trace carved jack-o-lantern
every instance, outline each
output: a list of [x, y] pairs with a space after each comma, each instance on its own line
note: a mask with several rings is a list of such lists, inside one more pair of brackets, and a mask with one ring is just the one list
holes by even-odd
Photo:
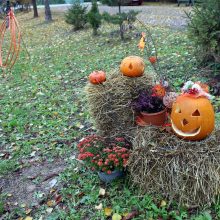
[[174, 104], [173, 104], [171, 116], [172, 127], [175, 133], [179, 136], [185, 139], [190, 140], [201, 140], [207, 137], [214, 129], [215, 119], [213, 107], [208, 99], [204, 97], [200, 97], [196, 98], [188, 94], [184, 94], [179, 96]]
[[142, 58], [137, 56], [130, 56], [125, 58], [124, 58], [121, 63], [120, 67], [120, 71], [121, 71], [123, 75], [130, 77], [137, 77], [142, 76], [144, 72], [145, 66], [144, 62]]

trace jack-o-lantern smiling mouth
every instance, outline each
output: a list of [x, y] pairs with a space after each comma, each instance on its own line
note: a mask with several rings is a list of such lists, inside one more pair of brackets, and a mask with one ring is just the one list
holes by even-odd
[[188, 132], [184, 132], [180, 130], [173, 124], [172, 119], [171, 121], [172, 125], [172, 129], [174, 130], [177, 135], [185, 137], [193, 137], [199, 134], [200, 134], [201, 129], [201, 125], [199, 128], [195, 129], [192, 131]]

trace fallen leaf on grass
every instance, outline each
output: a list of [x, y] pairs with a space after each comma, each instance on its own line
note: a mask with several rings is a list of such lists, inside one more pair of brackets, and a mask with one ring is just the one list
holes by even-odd
[[136, 211], [129, 212], [131, 213], [126, 213], [126, 216], [125, 214], [123, 218], [121, 219], [123, 220], [130, 220], [138, 216], [139, 212], [138, 214], [138, 211], [134, 210]]
[[47, 207], [46, 212], [50, 214], [51, 212], [52, 214], [53, 208], [48, 208]]
[[57, 195], [55, 199], [57, 205], [58, 204], [62, 201], [62, 196], [61, 195]]
[[122, 218], [122, 216], [116, 213], [114, 213], [112, 217], [112, 220], [121, 220]]
[[48, 185], [49, 185], [50, 188], [53, 188], [56, 184], [58, 180], [55, 178], [51, 180]]
[[47, 201], [47, 206], [51, 207], [55, 205], [54, 203], [56, 203], [52, 200], [48, 200], [50, 201]]
[[100, 210], [102, 210], [103, 206], [101, 202], [98, 206], [95, 206], [95, 209]]
[[31, 157], [35, 157], [36, 153], [36, 151], [33, 151], [30, 155]]
[[101, 188], [100, 188], [99, 192], [99, 196], [104, 196], [106, 192], [105, 189]]
[[29, 213], [33, 210], [31, 209], [26, 209], [25, 213], [27, 214], [25, 215], [31, 214]]
[[33, 218], [31, 216], [27, 216], [24, 220], [32, 220]]
[[105, 217], [106, 216], [111, 216], [112, 212], [112, 208], [108, 207], [104, 208]]
[[166, 201], [164, 200], [162, 200], [160, 204], [160, 207], [165, 207], [166, 205]]

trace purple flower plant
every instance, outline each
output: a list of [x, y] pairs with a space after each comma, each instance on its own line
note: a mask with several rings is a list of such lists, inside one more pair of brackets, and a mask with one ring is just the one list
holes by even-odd
[[138, 113], [143, 112], [152, 113], [156, 113], [162, 111], [165, 107], [163, 103], [163, 99], [157, 96], [152, 95], [145, 91], [141, 91], [138, 97], [138, 98], [133, 101], [132, 100], [131, 106], [134, 111]]

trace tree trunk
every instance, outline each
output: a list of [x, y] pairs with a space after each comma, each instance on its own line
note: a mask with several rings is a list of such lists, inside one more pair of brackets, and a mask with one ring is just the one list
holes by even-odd
[[37, 7], [36, 0], [32, 0], [33, 9], [34, 13], [34, 18], [37, 18], [38, 16], [38, 12]]
[[124, 23], [120, 24], [120, 34], [121, 40], [124, 40], [124, 28], [123, 24]]
[[121, 2], [119, 0], [118, 4], [119, 14], [121, 14]]
[[49, 0], [44, 0], [45, 8], [45, 20], [48, 21], [52, 21], [52, 17], [49, 3]]
[[[124, 34], [123, 25], [123, 21], [120, 25], [120, 34], [121, 40], [124, 40]], [[118, 2], [119, 16], [121, 13], [121, 0], [119, 0]]]

